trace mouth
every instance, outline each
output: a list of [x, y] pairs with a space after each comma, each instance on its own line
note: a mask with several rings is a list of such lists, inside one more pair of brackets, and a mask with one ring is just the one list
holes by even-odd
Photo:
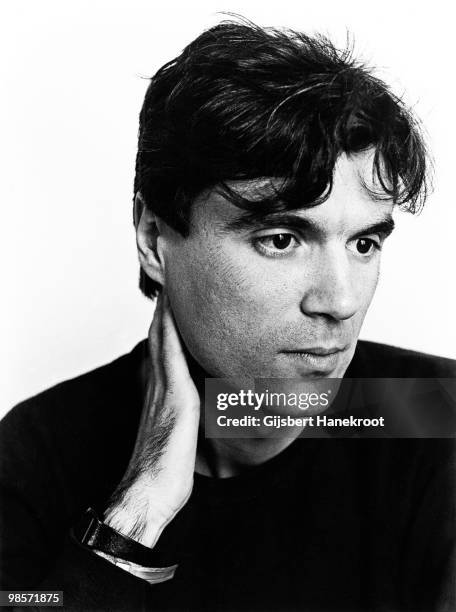
[[342, 351], [346, 350], [346, 346], [335, 346], [331, 347], [315, 347], [299, 349], [295, 349], [290, 351], [284, 351], [287, 352], [297, 353], [304, 354], [311, 354], [320, 356], [324, 356], [342, 352]]
[[288, 350], [281, 351], [291, 359], [303, 365], [307, 369], [319, 372], [329, 373], [335, 369], [338, 364], [340, 356], [347, 350], [348, 346], [337, 346], [321, 347], [316, 347]]

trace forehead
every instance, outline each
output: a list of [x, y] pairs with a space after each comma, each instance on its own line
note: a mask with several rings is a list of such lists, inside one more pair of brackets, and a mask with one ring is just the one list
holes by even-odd
[[[294, 217], [308, 220], [323, 233], [344, 233], [358, 230], [391, 217], [393, 206], [392, 200], [383, 196], [374, 171], [373, 162], [374, 151], [370, 150], [356, 155], [341, 155], [334, 170], [332, 191], [324, 202], [315, 206], [298, 207], [289, 212], [287, 219]], [[245, 210], [231, 203], [220, 189], [216, 188], [206, 191], [195, 201], [192, 216], [192, 225], [196, 230], [204, 228], [222, 235], [232, 231], [243, 231], [267, 221], [268, 225], [273, 225], [276, 218], [279, 226], [284, 214], [271, 212], [269, 208], [262, 209], [261, 203], [274, 197], [284, 183], [284, 179], [277, 177], [264, 177], [256, 179], [241, 181], [228, 181], [226, 185], [240, 196], [256, 204], [254, 213], [253, 208]]]

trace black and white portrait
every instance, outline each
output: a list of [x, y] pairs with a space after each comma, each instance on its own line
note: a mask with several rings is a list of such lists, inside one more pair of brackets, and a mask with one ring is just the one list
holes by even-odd
[[453, 154], [454, 143], [451, 15], [443, 3], [425, 7], [389, 2], [371, 6], [325, 0], [315, 5], [244, 3], [221, 3], [77, 2], [6, 3], [1, 10], [2, 81], [2, 242], [4, 269], [2, 388], [0, 403], [0, 584], [4, 605], [44, 605], [40, 591], [68, 610], [148, 610], [450, 612], [456, 607], [455, 518], [456, 351], [453, 229], [455, 224]]

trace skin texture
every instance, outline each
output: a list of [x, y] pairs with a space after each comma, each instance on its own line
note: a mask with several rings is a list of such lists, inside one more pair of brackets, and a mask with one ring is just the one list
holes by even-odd
[[[159, 260], [152, 265], [152, 256], [142, 261], [146, 272], [166, 286], [178, 329], [189, 352], [210, 376], [286, 377], [301, 378], [320, 376], [342, 377], [352, 359], [360, 329], [377, 286], [381, 252], [369, 242], [380, 247], [386, 235], [365, 232], [366, 228], [391, 217], [393, 203], [373, 198], [365, 186], [375, 188], [372, 177], [372, 150], [349, 157], [342, 155], [336, 165], [332, 192], [325, 202], [315, 207], [293, 211], [293, 215], [312, 221], [318, 231], [281, 225], [234, 230], [227, 226], [244, 212], [213, 190], [203, 193], [193, 203], [190, 234], [186, 239], [159, 220], [155, 245]], [[264, 194], [270, 181], [257, 180], [248, 182], [231, 182], [230, 186], [243, 192]], [[344, 349], [325, 359], [310, 360], [296, 352], [315, 347]], [[154, 222], [150, 218], [142, 227], [148, 229]]]

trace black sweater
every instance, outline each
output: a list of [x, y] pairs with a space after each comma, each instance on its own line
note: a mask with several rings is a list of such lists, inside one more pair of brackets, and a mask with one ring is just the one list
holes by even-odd
[[[104, 504], [124, 473], [134, 444], [143, 398], [139, 372], [147, 345], [142, 342], [132, 352], [97, 370], [63, 383], [16, 406], [0, 424], [1, 550], [1, 589], [63, 589], [65, 609], [95, 610], [272, 610], [334, 611], [455, 610], [455, 494], [456, 455], [454, 439], [298, 439], [275, 458], [234, 478], [214, 479], [196, 474], [191, 499], [163, 535], [158, 545], [173, 547], [179, 567], [172, 581], [151, 586], [72, 542], [67, 533], [88, 505]], [[346, 377], [456, 377], [455, 362], [367, 342], [360, 342]]]

